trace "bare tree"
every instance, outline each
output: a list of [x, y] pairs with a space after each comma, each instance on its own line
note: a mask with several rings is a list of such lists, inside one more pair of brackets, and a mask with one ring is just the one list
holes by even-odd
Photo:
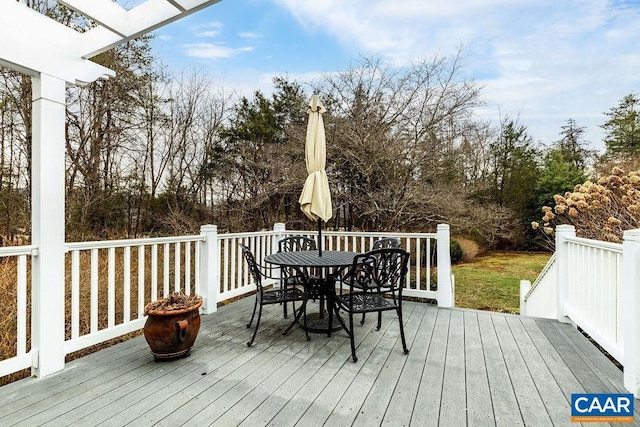
[[[417, 229], [434, 228], [436, 223], [445, 221], [455, 224], [460, 232], [474, 233], [488, 225], [477, 216], [482, 211], [487, 219], [492, 211], [493, 222], [503, 222], [506, 212], [492, 210], [494, 204], [472, 198], [479, 187], [488, 161], [487, 148], [494, 134], [488, 125], [473, 120], [473, 109], [481, 104], [479, 87], [473, 82], [460, 78], [461, 55], [418, 62], [408, 67], [394, 68], [377, 59], [365, 58], [345, 71], [327, 76], [318, 85], [328, 110], [325, 119], [329, 160], [327, 167], [338, 213], [335, 227], [371, 229]], [[473, 210], [476, 215], [468, 215]]]

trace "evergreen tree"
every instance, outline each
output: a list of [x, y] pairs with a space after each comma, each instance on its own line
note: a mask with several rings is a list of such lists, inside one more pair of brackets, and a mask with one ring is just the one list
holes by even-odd
[[306, 176], [304, 156], [304, 142], [306, 126], [306, 106], [308, 100], [298, 83], [292, 83], [282, 78], [275, 79], [276, 91], [271, 99], [259, 91], [255, 92], [253, 99], [243, 97], [235, 109], [235, 113], [230, 122], [221, 132], [225, 161], [228, 166], [221, 177], [231, 190], [227, 202], [228, 221], [235, 223], [235, 228], [246, 229], [258, 229], [272, 226], [273, 222], [294, 220], [302, 216], [297, 208], [297, 200]]
[[571, 163], [579, 170], [584, 171], [589, 161], [595, 155], [594, 151], [587, 148], [588, 144], [584, 139], [585, 127], [578, 126], [575, 120], [570, 118], [566, 122], [561, 128], [561, 139], [554, 144], [559, 151], [563, 160]]
[[606, 154], [610, 156], [631, 156], [640, 154], [640, 113], [639, 115], [640, 101], [636, 94], [632, 93], [624, 97], [616, 107], [611, 108], [610, 112], [605, 113], [609, 118], [605, 124], [601, 126], [606, 132], [604, 141], [606, 145]]
[[585, 171], [576, 166], [573, 159], [569, 159], [565, 158], [565, 154], [561, 148], [553, 148], [546, 153], [536, 185], [535, 192], [537, 195], [537, 202], [538, 208], [545, 206], [552, 206], [554, 202], [554, 194], [563, 194], [567, 191], [571, 191], [576, 185], [585, 181], [587, 177]]
[[530, 220], [539, 216], [537, 210], [537, 199], [535, 190], [539, 169], [538, 160], [540, 156], [539, 150], [534, 147], [532, 138], [528, 135], [526, 127], [517, 123], [508, 117], [503, 123], [499, 138], [490, 145], [492, 170], [491, 181], [491, 197], [500, 207], [507, 208], [512, 212], [513, 219], [520, 225], [514, 230], [512, 242], [518, 244], [525, 244], [524, 234], [528, 231]]

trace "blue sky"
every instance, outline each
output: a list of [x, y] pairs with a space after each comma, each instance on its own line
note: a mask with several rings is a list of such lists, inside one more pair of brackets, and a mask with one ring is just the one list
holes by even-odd
[[586, 138], [595, 149], [603, 150], [601, 125], [607, 119], [604, 114], [627, 94], [640, 92], [640, 1], [570, 0], [316, 0], [223, 0], [217, 4], [157, 31], [153, 50], [169, 67], [180, 70], [194, 67], [211, 75], [215, 81], [249, 96], [257, 89], [270, 93], [272, 76], [283, 75], [311, 82], [322, 74], [347, 68], [361, 56], [378, 56], [395, 65], [401, 66], [415, 60], [451, 55], [462, 45], [464, 75], [480, 84], [485, 105], [477, 110], [478, 117], [491, 120], [496, 124], [506, 115], [517, 117], [537, 142], [548, 144], [558, 139], [561, 126], [570, 118], [586, 128]]

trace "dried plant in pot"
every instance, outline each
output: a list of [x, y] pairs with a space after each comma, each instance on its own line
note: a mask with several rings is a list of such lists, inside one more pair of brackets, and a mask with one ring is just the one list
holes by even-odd
[[199, 309], [202, 304], [202, 298], [197, 295], [186, 295], [182, 293], [173, 293], [166, 297], [152, 302], [146, 305], [144, 313], [148, 316], [143, 330], [145, 338], [156, 361], [174, 359], [188, 356], [197, 336], [200, 326], [200, 318]]

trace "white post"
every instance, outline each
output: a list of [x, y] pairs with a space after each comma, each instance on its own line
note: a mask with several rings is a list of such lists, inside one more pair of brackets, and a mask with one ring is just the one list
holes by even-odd
[[[275, 223], [273, 228], [274, 234], [273, 244], [272, 249], [272, 253], [277, 253], [279, 249], [279, 241], [285, 237], [286, 229], [286, 225], [283, 223]], [[278, 279], [280, 278], [281, 270], [280, 268], [273, 268], [270, 273], [272, 277]], [[278, 285], [276, 286], [281, 286], [281, 282], [282, 281], [278, 280]]]
[[220, 251], [220, 247], [216, 225], [201, 225], [200, 234], [206, 237], [202, 245], [202, 249], [200, 253], [200, 266], [201, 270], [200, 275], [200, 287], [204, 301], [202, 309], [203, 314], [209, 314], [217, 311], [217, 305], [220, 283], [220, 264], [221, 260]]
[[452, 285], [451, 276], [450, 241], [450, 228], [448, 224], [439, 224], [437, 227], [437, 269], [438, 272], [437, 301], [439, 307], [449, 308], [454, 306]]
[[525, 298], [528, 293], [531, 289], [531, 282], [527, 280], [521, 280], [520, 283], [520, 308], [519, 313], [522, 317], [527, 315], [526, 310], [526, 300]]
[[285, 235], [286, 231], [286, 225], [283, 223], [275, 223], [273, 228], [274, 236], [273, 242], [272, 253], [274, 253], [278, 252], [278, 247], [279, 241], [283, 239]]
[[567, 300], [568, 284], [570, 272], [569, 270], [568, 245], [564, 240], [569, 237], [575, 237], [575, 227], [570, 225], [557, 225], [556, 230], [555, 252], [556, 254], [556, 271], [557, 275], [556, 279], [557, 295], [557, 319], [562, 322], [567, 323], [572, 322], [565, 315], [565, 305]]
[[624, 376], [624, 386], [636, 398], [640, 398], [640, 342], [638, 335], [640, 328], [640, 310], [638, 309], [640, 301], [640, 229], [624, 231], [622, 260], [623, 268], [622, 289], [624, 303], [623, 308], [623, 331], [622, 329]]
[[65, 361], [64, 343], [65, 339], [65, 113], [66, 109], [65, 100], [66, 92], [65, 81], [45, 74], [32, 78], [32, 98], [32, 243], [38, 247], [38, 255], [33, 258], [32, 348], [35, 352], [32, 374], [41, 377], [63, 369]]

